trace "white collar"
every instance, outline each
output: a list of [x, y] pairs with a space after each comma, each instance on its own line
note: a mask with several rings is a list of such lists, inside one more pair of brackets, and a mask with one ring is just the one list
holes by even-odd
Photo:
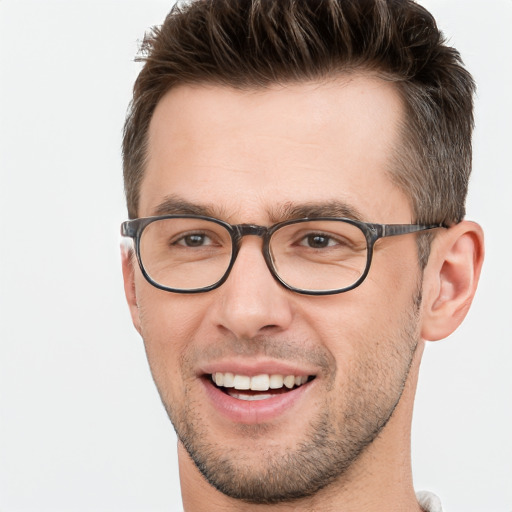
[[443, 512], [441, 502], [439, 498], [434, 494], [428, 491], [419, 491], [415, 493], [418, 501], [424, 512]]

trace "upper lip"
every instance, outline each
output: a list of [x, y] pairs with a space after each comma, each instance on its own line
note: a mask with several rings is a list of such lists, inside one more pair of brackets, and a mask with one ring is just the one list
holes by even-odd
[[238, 357], [235, 359], [224, 359], [217, 361], [213, 361], [206, 363], [200, 367], [198, 375], [209, 375], [217, 372], [226, 373], [231, 373], [240, 375], [253, 376], [264, 374], [275, 375], [282, 375], [307, 376], [316, 375], [317, 372], [312, 368], [310, 368], [303, 364], [274, 360], [265, 360], [261, 359], [255, 360], [245, 360]]

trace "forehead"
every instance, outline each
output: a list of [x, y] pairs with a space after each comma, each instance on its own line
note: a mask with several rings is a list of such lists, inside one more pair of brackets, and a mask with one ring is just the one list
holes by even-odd
[[371, 220], [380, 214], [385, 215], [391, 201], [407, 202], [388, 175], [404, 109], [394, 85], [377, 78], [354, 75], [323, 83], [304, 83], [253, 90], [237, 90], [227, 87], [209, 85], [195, 86], [180, 86], [168, 92], [158, 104], [150, 124], [147, 165], [140, 193], [140, 216], [154, 215], [161, 204], [170, 196], [195, 204], [212, 206], [224, 219], [239, 222], [264, 222], [269, 213], [286, 205], [328, 202], [345, 202]]

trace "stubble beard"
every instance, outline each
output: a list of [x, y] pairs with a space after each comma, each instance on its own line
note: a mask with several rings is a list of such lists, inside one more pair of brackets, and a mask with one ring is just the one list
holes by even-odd
[[[188, 391], [186, 385], [184, 407], [174, 408], [162, 395], [162, 400], [180, 441], [201, 473], [212, 486], [229, 497], [256, 504], [274, 504], [294, 501], [309, 497], [335, 481], [343, 486], [343, 477], [387, 424], [402, 395], [418, 344], [418, 314], [421, 297], [418, 291], [413, 300], [413, 306], [406, 314], [401, 329], [396, 335], [394, 340], [382, 340], [381, 344], [394, 348], [387, 361], [361, 358], [339, 393], [343, 395], [342, 410], [333, 398], [326, 400], [319, 414], [309, 422], [302, 440], [298, 442], [293, 450], [280, 450], [270, 444], [258, 449], [260, 440], [271, 434], [272, 428], [267, 425], [240, 426], [247, 442], [248, 450], [246, 454], [238, 448], [230, 447], [228, 438], [220, 445], [212, 441], [201, 414], [201, 405], [187, 399]], [[283, 352], [283, 347], [272, 349], [272, 340], [267, 340], [266, 352]]]

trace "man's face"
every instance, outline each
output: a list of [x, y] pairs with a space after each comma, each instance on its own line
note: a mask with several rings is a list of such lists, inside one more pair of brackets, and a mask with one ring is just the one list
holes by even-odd
[[[274, 502], [308, 495], [343, 475], [383, 428], [400, 398], [418, 340], [418, 299], [420, 282], [415, 237], [410, 235], [381, 240], [376, 244], [371, 271], [361, 286], [346, 293], [322, 297], [302, 295], [286, 290], [271, 277], [261, 252], [261, 238], [246, 236], [228, 280], [215, 291], [197, 294], [176, 294], [158, 290], [145, 281], [137, 267], [133, 275], [137, 304], [132, 310], [135, 323], [142, 334], [155, 382], [182, 444], [210, 483], [228, 495], [256, 502]], [[294, 207], [339, 217], [340, 212], [356, 212], [365, 222], [406, 223], [413, 221], [409, 202], [388, 176], [403, 109], [393, 85], [375, 78], [351, 76], [324, 84], [298, 84], [264, 90], [239, 91], [217, 86], [181, 86], [171, 91], [159, 102], [150, 126], [149, 159], [140, 192], [140, 217], [166, 213], [204, 212], [233, 224], [249, 223], [267, 226], [285, 220]], [[214, 385], [211, 375], [222, 374], [227, 383], [233, 374], [236, 387], [246, 387], [249, 378], [267, 374], [278, 388], [258, 392]], [[290, 389], [285, 386], [287, 376], [295, 376], [300, 385]]]

